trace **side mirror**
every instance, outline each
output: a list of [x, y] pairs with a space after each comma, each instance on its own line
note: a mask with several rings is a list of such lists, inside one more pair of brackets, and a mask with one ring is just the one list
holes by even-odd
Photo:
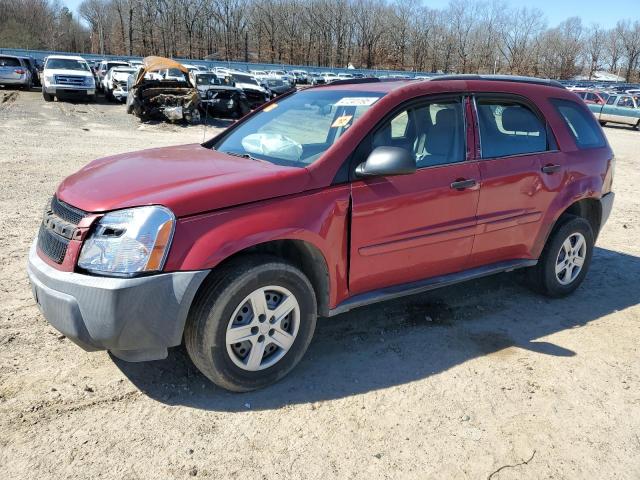
[[374, 149], [365, 162], [361, 164], [356, 168], [355, 173], [357, 177], [363, 177], [386, 176], [413, 174], [416, 170], [416, 161], [412, 154], [404, 148], [386, 146], [382, 146]]

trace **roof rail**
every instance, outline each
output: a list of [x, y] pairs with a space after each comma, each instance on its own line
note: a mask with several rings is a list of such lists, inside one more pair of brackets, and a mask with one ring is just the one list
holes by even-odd
[[337, 80], [331, 82], [326, 85], [343, 85], [349, 84], [372, 83], [376, 83], [381, 81], [381, 79], [376, 77], [370, 77], [366, 78], [352, 78]]
[[453, 74], [449, 75], [444, 75], [432, 77], [425, 81], [467, 80], [480, 80], [499, 81], [525, 83], [549, 86], [565, 89], [564, 85], [555, 80], [524, 76], [504, 75], [491, 75], [469, 74]]

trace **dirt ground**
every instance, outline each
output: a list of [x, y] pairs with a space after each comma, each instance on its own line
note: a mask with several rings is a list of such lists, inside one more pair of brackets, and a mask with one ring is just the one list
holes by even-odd
[[316, 335], [304, 360], [285, 380], [263, 391], [236, 395], [217, 389], [195, 370], [181, 347], [173, 350], [166, 361], [127, 365], [103, 352], [85, 353], [47, 324], [32, 299], [25, 270], [28, 249], [37, 229], [45, 202], [62, 179], [96, 157], [148, 147], [203, 141], [203, 126], [141, 125], [116, 104], [44, 103], [40, 93], [0, 91], [0, 459], [1, 479], [167, 479], [171, 478], [304, 479], [398, 478], [541, 479], [640, 479], [640, 195], [640, 132], [624, 128], [604, 128], [617, 156], [614, 212], [598, 241], [590, 274], [575, 295], [558, 301], [541, 298], [520, 285], [518, 274], [507, 274], [359, 310], [319, 322]]

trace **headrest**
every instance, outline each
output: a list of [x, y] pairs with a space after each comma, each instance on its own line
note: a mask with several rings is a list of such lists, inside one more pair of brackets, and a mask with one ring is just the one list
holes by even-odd
[[502, 115], [502, 125], [505, 131], [528, 132], [540, 132], [540, 121], [534, 114], [525, 108], [518, 106], [511, 106], [504, 109]]
[[450, 127], [454, 125], [455, 121], [455, 110], [450, 108], [447, 108], [440, 110], [436, 113], [435, 122], [435, 126], [440, 127]]

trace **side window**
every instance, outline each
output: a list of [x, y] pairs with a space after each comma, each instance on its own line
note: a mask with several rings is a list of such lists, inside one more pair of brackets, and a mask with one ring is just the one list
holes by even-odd
[[578, 148], [584, 149], [589, 148], [596, 148], [605, 146], [606, 144], [602, 131], [596, 122], [595, 118], [590, 112], [574, 102], [566, 100], [554, 99], [552, 102], [564, 120], [574, 139]]
[[458, 100], [451, 100], [419, 104], [399, 113], [376, 130], [372, 139], [372, 148], [383, 146], [392, 146], [404, 148], [415, 156], [417, 167], [421, 168], [465, 161], [465, 134], [462, 102]]
[[610, 96], [607, 101], [607, 105], [614, 105], [615, 103], [616, 97], [614, 96]]
[[634, 105], [631, 97], [627, 96], [621, 98], [620, 99], [617, 105], [619, 107], [630, 108], [634, 108]]
[[547, 151], [547, 141], [546, 126], [544, 122], [540, 120], [536, 114], [523, 104], [509, 100], [481, 99], [476, 100], [479, 126], [482, 158], [492, 158]]

